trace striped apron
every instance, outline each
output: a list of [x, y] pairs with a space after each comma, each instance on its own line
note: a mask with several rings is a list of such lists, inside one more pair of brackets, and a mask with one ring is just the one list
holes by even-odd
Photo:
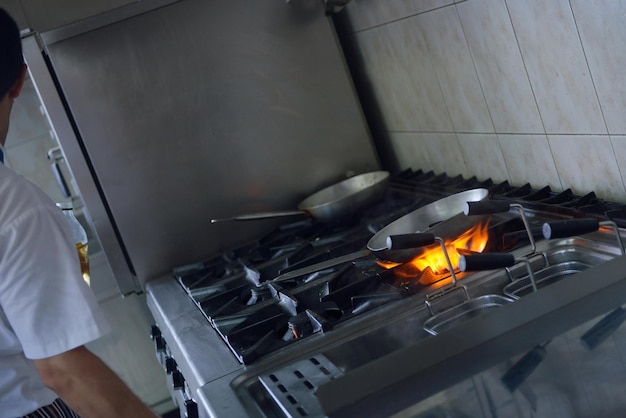
[[52, 404], [42, 407], [31, 413], [21, 418], [81, 418], [74, 412], [59, 398], [55, 400]]

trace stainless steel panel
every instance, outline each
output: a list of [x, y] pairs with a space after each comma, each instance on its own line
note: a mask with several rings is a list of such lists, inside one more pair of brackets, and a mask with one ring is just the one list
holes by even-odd
[[[323, 4], [316, 0], [303, 0], [289, 3], [272, 0], [185, 0], [143, 13], [105, 26], [87, 25], [96, 28], [69, 38], [43, 33], [50, 41], [46, 47], [94, 171], [101, 195], [140, 281], [160, 276], [173, 266], [193, 262], [215, 251], [259, 234], [273, 224], [268, 222], [210, 225], [209, 219], [250, 211], [294, 208], [297, 202], [314, 191], [342, 179], [348, 172], [357, 173], [380, 168], [330, 20], [323, 16]], [[74, 169], [87, 208], [97, 204], [93, 181], [85, 179], [90, 173]], [[76, 164], [72, 155], [67, 155], [69, 166]], [[63, 148], [67, 139], [59, 137]]]
[[56, 138], [62, 138], [64, 144], [62, 151], [65, 161], [72, 160], [72, 164], [67, 166], [74, 178], [84, 201], [90, 201], [88, 209], [84, 208], [93, 225], [98, 239], [104, 250], [108, 263], [114, 271], [120, 293], [128, 293], [138, 286], [126, 260], [108, 216], [106, 208], [98, 193], [96, 185], [85, 160], [71, 124], [53, 80], [42, 55], [37, 36], [33, 34], [23, 39], [23, 52], [32, 79]]

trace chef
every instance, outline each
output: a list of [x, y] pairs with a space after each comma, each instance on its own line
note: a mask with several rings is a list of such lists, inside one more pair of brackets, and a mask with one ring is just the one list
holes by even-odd
[[[118, 376], [83, 345], [108, 333], [109, 327], [98, 306], [94, 296], [82, 277], [77, 253], [68, 224], [61, 212], [51, 200], [35, 186], [0, 163], [0, 418], [31, 417], [84, 417], [137, 418], [157, 416], [137, 398]], [[26, 66], [23, 61], [19, 31], [15, 21], [0, 7], [0, 160], [2, 160], [12, 104], [19, 95], [26, 75]]]

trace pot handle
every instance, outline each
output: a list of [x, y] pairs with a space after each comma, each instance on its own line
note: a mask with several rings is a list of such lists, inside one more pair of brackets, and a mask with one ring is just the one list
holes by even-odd
[[468, 216], [473, 215], [482, 215], [498, 213], [506, 212], [510, 210], [511, 206], [509, 202], [498, 200], [489, 200], [487, 201], [474, 201], [465, 203], [463, 213]]
[[531, 265], [527, 258], [515, 258], [513, 254], [505, 253], [484, 253], [486, 254], [461, 255], [459, 261], [459, 269], [462, 271], [472, 271], [487, 270], [510, 267], [518, 263], [524, 263], [526, 266], [529, 278], [533, 287], [533, 291], [537, 291], [537, 285]]
[[620, 231], [616, 224], [611, 221], [601, 221], [591, 218], [580, 218], [576, 219], [572, 219], [547, 222], [543, 224], [542, 231], [545, 239], [560, 238], [564, 238], [588, 233], [596, 231], [602, 226], [608, 226], [614, 229], [618, 246], [622, 255], [626, 254], [623, 242], [621, 238]]
[[411, 233], [409, 234], [401, 234], [388, 236], [386, 242], [388, 250], [396, 250], [409, 249], [421, 247], [433, 244], [435, 242], [435, 238], [434, 234], [430, 233]]
[[530, 225], [525, 215], [523, 206], [516, 203], [511, 203], [500, 200], [492, 200], [488, 201], [465, 202], [463, 213], [468, 216], [475, 215], [482, 215], [507, 212], [512, 208], [517, 209], [524, 225], [531, 247], [531, 249], [528, 255], [536, 253], [536, 246]]
[[514, 256], [512, 254], [504, 253], [488, 253], [484, 254], [479, 254], [464, 256], [466, 255], [461, 255], [459, 261], [459, 269], [462, 271], [472, 271], [489, 270], [510, 267], [514, 265], [516, 261]]
[[584, 218], [580, 219], [576, 219], [566, 220], [547, 222], [543, 224], [542, 231], [545, 239], [559, 238], [563, 238], [586, 233], [597, 231], [600, 225], [600, 221], [589, 218]]

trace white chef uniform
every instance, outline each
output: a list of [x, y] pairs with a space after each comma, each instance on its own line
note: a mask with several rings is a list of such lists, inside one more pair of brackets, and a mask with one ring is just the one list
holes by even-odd
[[0, 163], [0, 418], [11, 418], [27, 414], [54, 401], [57, 395], [43, 385], [31, 359], [45, 358], [59, 354], [97, 339], [109, 331], [109, 325], [102, 314], [91, 290], [83, 280], [76, 249], [69, 226], [60, 209], [38, 188]]

